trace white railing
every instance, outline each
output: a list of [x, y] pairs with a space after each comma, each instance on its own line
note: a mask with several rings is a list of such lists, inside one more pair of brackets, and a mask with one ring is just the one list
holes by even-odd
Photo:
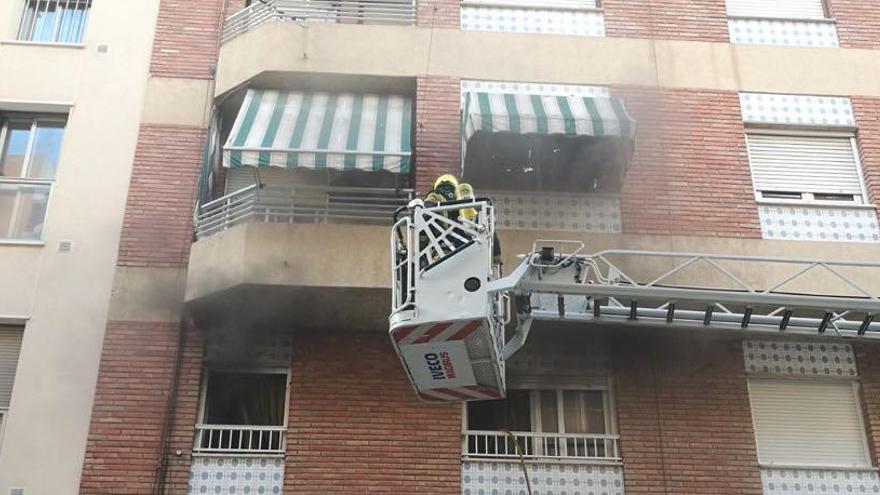
[[619, 462], [620, 458], [618, 447], [619, 435], [558, 433], [512, 432], [471, 430], [464, 433], [463, 448], [464, 455], [469, 458], [488, 458], [517, 459], [521, 456], [526, 459], [551, 459]]
[[415, 25], [416, 8], [414, 0], [405, 1], [383, 0], [372, 1], [368, 0], [255, 0], [252, 5], [234, 14], [226, 19], [221, 38], [224, 42], [236, 36], [268, 22], [303, 21], [360, 24]]
[[386, 225], [391, 223], [393, 214], [396, 209], [407, 204], [414, 194], [411, 189], [352, 187], [303, 186], [264, 186], [251, 185], [199, 206], [195, 217], [195, 233], [199, 238], [225, 230], [235, 225], [248, 222], [271, 223], [326, 223]]
[[194, 452], [201, 453], [267, 454], [283, 454], [285, 450], [285, 437], [286, 427], [282, 426], [212, 425], [198, 424], [196, 430]]

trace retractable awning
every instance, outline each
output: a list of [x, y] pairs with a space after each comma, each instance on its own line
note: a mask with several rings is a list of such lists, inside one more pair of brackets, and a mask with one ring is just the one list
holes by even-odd
[[507, 132], [517, 134], [560, 135], [602, 137], [616, 137], [634, 140], [636, 129], [635, 121], [629, 116], [620, 100], [613, 97], [595, 97], [553, 96], [503, 93], [472, 92], [465, 95], [462, 129], [465, 141], [479, 131], [494, 132]]
[[411, 99], [404, 96], [388, 95], [312, 92], [295, 92], [249, 89], [224, 147], [223, 160], [224, 167], [271, 167], [377, 171], [408, 173], [411, 167]]

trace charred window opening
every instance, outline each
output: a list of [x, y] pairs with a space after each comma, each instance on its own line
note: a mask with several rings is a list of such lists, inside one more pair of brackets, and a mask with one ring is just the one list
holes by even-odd
[[586, 193], [615, 193], [621, 190], [628, 153], [623, 139], [612, 137], [545, 135], [478, 132], [468, 140], [465, 164], [465, 176], [474, 186], [492, 189]]
[[286, 375], [278, 374], [245, 373], [235, 372], [212, 372], [209, 377], [205, 408], [205, 422], [209, 424], [232, 425], [277, 426], [283, 425], [284, 419], [286, 388]]

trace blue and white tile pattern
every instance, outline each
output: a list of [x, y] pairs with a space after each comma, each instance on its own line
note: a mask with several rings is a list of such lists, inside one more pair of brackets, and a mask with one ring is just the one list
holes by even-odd
[[814, 494], [818, 495], [847, 494], [880, 494], [880, 481], [876, 472], [860, 470], [787, 469], [777, 468], [762, 468], [761, 473], [764, 495], [795, 495]]
[[846, 97], [759, 93], [740, 93], [740, 98], [743, 120], [750, 123], [781, 124], [812, 126], [834, 126], [855, 127], [855, 122], [850, 98]]
[[[624, 495], [623, 467], [610, 465], [606, 466], [577, 464], [542, 463], [526, 463], [533, 495]], [[462, 466], [462, 495], [526, 495], [525, 478], [520, 464], [512, 462], [495, 462], [463, 461]]]
[[798, 342], [763, 340], [748, 340], [743, 342], [743, 349], [745, 369], [747, 373], [773, 374], [791, 376], [848, 378], [856, 377], [858, 373], [852, 345], [829, 342]]
[[880, 242], [880, 233], [876, 211], [871, 209], [837, 208], [832, 207], [775, 205], [759, 205], [759, 216], [763, 239], [814, 241], [864, 242]]
[[532, 33], [587, 36], [605, 36], [604, 17], [602, 11], [588, 11], [526, 8], [466, 5], [462, 5], [461, 10], [461, 30], [468, 30], [492, 31], [522, 33]]
[[500, 193], [487, 191], [486, 194], [493, 199], [496, 209], [497, 227], [501, 229], [539, 230], [552, 230], [582, 232], [613, 233], [621, 233], [621, 221], [620, 202], [618, 197], [585, 194], [579, 195], [548, 194], [544, 195], [523, 195], [511, 193]]
[[191, 465], [188, 491], [188, 495], [280, 495], [283, 489], [284, 469], [284, 463], [282, 457], [248, 456], [194, 456]]
[[821, 47], [825, 48], [838, 47], [838, 38], [836, 26], [833, 22], [824, 21], [802, 20], [773, 19], [731, 18], [728, 21], [730, 39], [732, 43], [810, 47]]

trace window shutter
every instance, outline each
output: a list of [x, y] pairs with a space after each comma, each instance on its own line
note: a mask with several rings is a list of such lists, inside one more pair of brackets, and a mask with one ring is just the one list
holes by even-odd
[[474, 5], [485, 4], [492, 6], [497, 6], [502, 5], [512, 7], [516, 7], [520, 6], [532, 9], [549, 8], [572, 9], [593, 9], [598, 8], [597, 0], [467, 0], [466, 3]]
[[763, 0], [727, 0], [727, 15], [732, 16], [767, 18], [804, 19], [822, 19], [826, 17], [822, 0], [775, 0], [771, 1]]
[[751, 134], [747, 135], [749, 157], [756, 191], [802, 192], [836, 194], [852, 194], [860, 197], [862, 193], [859, 168], [850, 137], [816, 137]]
[[862, 427], [852, 382], [842, 382], [766, 379], [749, 379], [749, 390], [758, 450], [759, 462], [764, 465], [820, 466], [827, 467], [869, 467], [865, 445], [865, 434]]
[[0, 326], [0, 410], [8, 408], [10, 403], [11, 396], [23, 335], [23, 330], [19, 327]]

